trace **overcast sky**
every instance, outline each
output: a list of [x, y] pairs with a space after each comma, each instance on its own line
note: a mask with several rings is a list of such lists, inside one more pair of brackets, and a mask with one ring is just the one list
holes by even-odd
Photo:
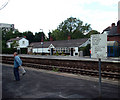
[[[32, 33], [39, 32], [41, 28], [45, 32], [46, 36], [48, 32], [53, 30], [56, 29], [59, 24], [63, 21], [72, 16], [73, 17], [75, 17], [81, 20], [85, 23], [91, 24], [92, 29], [102, 32], [105, 28], [111, 25], [112, 22], [117, 23], [118, 19], [118, 1], [120, 1], [120, 0], [8, 0], [10, 1], [4, 9], [0, 10], [0, 23], [3, 23], [14, 24], [16, 29], [17, 29], [21, 32], [28, 31], [28, 30], [34, 32]], [[5, 2], [9, 1], [7, 0], [0, 0], [0, 6], [2, 6]]]

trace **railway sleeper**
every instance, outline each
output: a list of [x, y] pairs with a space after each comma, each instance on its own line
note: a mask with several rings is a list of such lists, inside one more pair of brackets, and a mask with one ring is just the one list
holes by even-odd
[[[72, 68], [76, 69], [74, 68], [78, 69], [77, 68], [91, 70], [98, 70], [98, 68], [86, 67], [85, 65], [84, 67], [82, 66], [78, 67], [80, 66], [75, 67], [77, 66], [72, 66], [74, 67], [70, 66], [65, 67], [67, 66], [65, 66], [64, 67], [68, 68]], [[102, 71], [113, 72], [119, 72], [119, 69], [114, 69], [116, 70], [109, 68], [102, 68]], [[10, 59], [5, 59], [5, 58], [1, 61], [4, 63], [6, 63], [11, 64], [9, 63], [13, 64], [13, 60], [9, 58]], [[25, 59], [27, 61], [24, 62], [23, 60], [23, 64], [27, 62], [29, 62], [29, 60]], [[33, 63], [33, 58], [31, 64], [35, 63], [34, 61]], [[58, 68], [60, 66], [59, 64]], [[48, 66], [49, 66], [49, 65], [48, 64]]]
[[[52, 66], [44, 65], [29, 63], [23, 63], [24, 66], [36, 68], [42, 69], [53, 70], [53, 68], [57, 68], [58, 70], [59, 71], [73, 73], [78, 73], [84, 75], [98, 76], [98, 71], [89, 70], [81, 69], [72, 68], [57, 66]], [[103, 72], [101, 73], [102, 77], [116, 78], [119, 79], [120, 77], [120, 75], [116, 73], [110, 73], [109, 71], [109, 74], [106, 70], [106, 72]], [[5, 60], [7, 61], [3, 60], [2, 62], [4, 63], [13, 64], [13, 61], [9, 61]]]

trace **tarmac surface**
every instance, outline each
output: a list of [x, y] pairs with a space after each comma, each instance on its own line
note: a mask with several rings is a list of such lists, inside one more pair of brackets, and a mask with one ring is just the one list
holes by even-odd
[[[21, 76], [21, 80], [19, 81], [15, 81], [14, 78], [13, 71], [13, 67], [10, 65], [3, 64], [2, 67], [2, 99], [11, 98], [16, 100], [16, 98], [31, 98], [35, 99], [39, 98], [52, 99], [52, 100], [56, 98], [63, 99], [67, 99], [72, 98], [76, 99], [77, 98], [88, 98], [90, 99], [99, 97], [99, 92], [98, 90], [99, 86], [97, 81], [95, 81], [93, 77], [90, 77], [89, 80], [85, 79], [85, 77], [83, 78], [80, 76], [74, 77], [74, 75], [68, 75], [64, 73], [63, 73], [48, 71], [41, 70], [30, 68], [25, 67], [25, 68], [27, 72], [24, 76]], [[120, 98], [120, 89], [118, 84], [112, 84], [112, 80], [111, 82], [109, 81], [108, 83], [104, 82], [102, 82], [102, 98]]]

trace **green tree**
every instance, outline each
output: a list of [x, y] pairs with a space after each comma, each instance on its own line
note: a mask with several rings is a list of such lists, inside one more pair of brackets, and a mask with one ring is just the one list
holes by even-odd
[[12, 30], [8, 31], [4, 30], [2, 32], [2, 39], [6, 41], [7, 41], [12, 38], [21, 37], [22, 36], [22, 32], [21, 34], [18, 30], [14, 31]]
[[44, 32], [37, 32], [39, 33], [35, 33], [34, 41], [37, 42], [41, 42], [41, 41], [43, 37], [43, 41], [45, 41], [45, 36]]
[[21, 34], [18, 30], [14, 31], [12, 30], [7, 31], [9, 30], [2, 29], [2, 48], [6, 48], [7, 47], [6, 44], [8, 40], [12, 38], [21, 37], [22, 36], [22, 32]]
[[49, 30], [48, 36], [48, 40], [50, 40], [51, 34], [51, 32]]
[[83, 23], [84, 22], [76, 18], [71, 17], [69, 18], [60, 24], [57, 29], [54, 30], [51, 35], [52, 35], [52, 37], [56, 40], [65, 40], [69, 37], [67, 36], [70, 35], [72, 39], [83, 38], [84, 37], [84, 33], [87, 32], [89, 32], [91, 29], [90, 24], [87, 24], [87, 22], [84, 26]]
[[26, 36], [26, 39], [29, 40], [29, 43], [34, 42], [34, 39], [35, 37], [31, 31], [25, 31], [27, 32], [23, 32], [23, 36]]
[[6, 48], [7, 46], [6, 45], [6, 41], [4, 40], [0, 41], [2, 42], [2, 48]]
[[95, 30], [91, 30], [88, 34], [85, 35], [87, 36], [85, 37], [90, 38], [90, 36], [95, 34], [99, 34], [101, 33]]
[[20, 45], [19, 44], [17, 41], [13, 41], [12, 45], [11, 43], [11, 48], [16, 48]]

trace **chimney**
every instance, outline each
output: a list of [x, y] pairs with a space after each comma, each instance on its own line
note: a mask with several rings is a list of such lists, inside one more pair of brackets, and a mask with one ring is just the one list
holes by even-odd
[[51, 35], [50, 37], [50, 41], [53, 41], [53, 39]]
[[117, 33], [120, 34], [120, 19], [117, 23]]
[[43, 37], [42, 35], [41, 40], [41, 42], [44, 42]]
[[71, 36], [69, 34], [68, 36], [68, 40], [71, 40]]
[[113, 23], [112, 22], [111, 27], [114, 27], [115, 25], [115, 23]]
[[114, 26], [115, 28], [115, 23], [112, 23], [110, 28], [111, 30]]

